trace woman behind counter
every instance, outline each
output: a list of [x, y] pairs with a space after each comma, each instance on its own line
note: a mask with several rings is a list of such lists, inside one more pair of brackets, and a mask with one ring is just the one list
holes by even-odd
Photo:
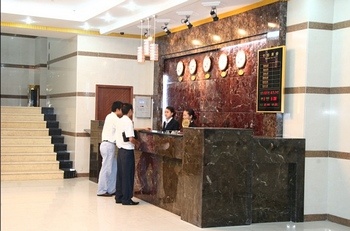
[[[183, 127], [196, 127], [195, 123], [194, 125], [194, 120], [197, 118], [193, 109], [187, 109], [183, 111]], [[187, 124], [189, 125], [187, 126], [186, 126]], [[189, 122], [189, 124], [187, 123]]]
[[175, 120], [174, 117], [176, 113], [174, 108], [170, 106], [167, 106], [164, 112], [165, 118], [165, 120], [163, 124], [162, 131], [167, 131], [180, 130], [180, 126], [178, 122], [178, 121]]

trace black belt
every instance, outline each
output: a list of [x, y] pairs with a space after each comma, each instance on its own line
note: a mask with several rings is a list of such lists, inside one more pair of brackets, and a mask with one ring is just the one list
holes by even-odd
[[106, 140], [101, 141], [103, 142], [107, 142], [115, 144], [115, 142], [113, 142]]

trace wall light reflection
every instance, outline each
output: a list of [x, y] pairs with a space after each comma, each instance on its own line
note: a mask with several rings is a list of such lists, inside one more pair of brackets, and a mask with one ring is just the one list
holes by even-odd
[[238, 34], [242, 35], [243, 36], [247, 35], [248, 34], [246, 30], [240, 29], [238, 29]]
[[272, 28], [276, 28], [279, 26], [275, 23], [273, 23], [269, 22], [268, 25], [268, 27]]
[[194, 39], [196, 40], [192, 40], [192, 44], [196, 46], [202, 45], [202, 42], [200, 40]]
[[212, 37], [215, 42], [220, 42], [222, 40], [220, 36], [218, 35], [213, 35]]

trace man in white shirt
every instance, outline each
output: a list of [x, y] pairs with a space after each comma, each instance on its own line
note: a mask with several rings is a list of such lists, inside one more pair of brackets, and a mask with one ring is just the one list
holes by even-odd
[[102, 142], [100, 146], [100, 151], [102, 158], [102, 164], [101, 169], [99, 175], [97, 195], [100, 196], [111, 196], [115, 194], [116, 188], [117, 161], [115, 154], [116, 144], [115, 138], [116, 136], [117, 123], [122, 115], [122, 111], [121, 110], [123, 103], [119, 101], [117, 101], [112, 104], [111, 113], [106, 116], [102, 132]]
[[117, 125], [116, 142], [119, 149], [117, 159], [117, 180], [115, 198], [116, 203], [121, 203], [124, 205], [136, 205], [140, 203], [132, 201], [134, 186], [135, 162], [134, 149], [139, 147], [139, 142], [135, 138], [134, 128], [133, 123], [131, 119], [133, 114], [133, 109], [132, 104], [124, 103], [122, 109], [123, 116], [119, 120]]

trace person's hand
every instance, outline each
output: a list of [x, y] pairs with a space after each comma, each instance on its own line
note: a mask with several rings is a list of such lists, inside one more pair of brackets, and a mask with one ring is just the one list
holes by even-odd
[[138, 140], [134, 140], [136, 141], [135, 146], [135, 150], [140, 150], [141, 148], [141, 142], [138, 141]]

